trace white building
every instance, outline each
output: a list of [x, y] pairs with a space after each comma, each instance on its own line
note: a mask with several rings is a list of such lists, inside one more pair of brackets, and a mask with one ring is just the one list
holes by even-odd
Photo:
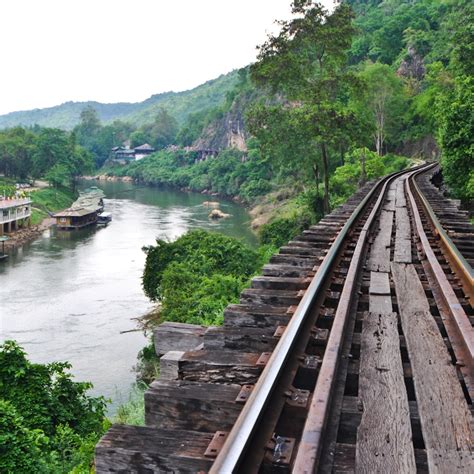
[[21, 228], [29, 225], [31, 216], [31, 199], [27, 198], [21, 199], [8, 199], [0, 200], [0, 235], [13, 232]]

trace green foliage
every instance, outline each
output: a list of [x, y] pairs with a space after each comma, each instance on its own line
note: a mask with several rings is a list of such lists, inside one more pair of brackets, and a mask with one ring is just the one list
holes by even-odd
[[43, 448], [49, 441], [40, 430], [28, 428], [25, 424], [24, 420], [18, 413], [14, 406], [7, 401], [0, 399], [0, 472], [5, 473], [12, 473], [21, 472], [26, 474], [44, 471], [46, 463], [45, 456], [43, 452]]
[[306, 218], [299, 216], [295, 216], [293, 217], [279, 218], [272, 221], [271, 223], [265, 224], [260, 228], [259, 235], [261, 244], [270, 245], [276, 247], [280, 247], [285, 244], [294, 237], [302, 232], [310, 224]]
[[26, 179], [31, 173], [31, 169], [33, 165], [34, 145], [36, 138], [34, 134], [20, 127], [17, 127], [12, 129], [0, 132], [0, 171], [7, 176], [17, 177], [21, 180]]
[[359, 34], [353, 43], [351, 49], [351, 63], [356, 63], [369, 59], [373, 61], [379, 61], [386, 64], [393, 64], [400, 56], [406, 44], [410, 43], [422, 56], [439, 54], [439, 47], [436, 53], [432, 51], [434, 44], [437, 39], [440, 22], [448, 7], [448, 2], [425, 0], [418, 0], [414, 2], [407, 2], [402, 0], [386, 1], [365, 1], [349, 0], [346, 2], [352, 5], [357, 14], [355, 24], [359, 31]]
[[32, 131], [19, 127], [10, 130], [0, 131], [0, 169], [6, 176], [15, 177], [20, 180], [33, 179], [46, 175], [51, 184], [55, 186], [73, 186], [75, 179], [80, 175], [90, 170], [92, 166], [91, 156], [81, 147], [77, 145], [75, 135], [56, 129], [36, 129]]
[[[271, 169], [268, 163], [261, 159], [256, 148], [249, 148], [248, 157], [244, 160], [244, 154], [236, 150], [223, 150], [216, 158], [209, 158], [204, 161], [198, 161], [196, 152], [187, 152], [183, 150], [173, 151], [166, 150], [156, 153], [149, 157], [133, 162], [125, 167], [107, 171], [111, 174], [130, 176], [147, 184], [170, 186], [188, 189], [199, 192], [206, 190], [212, 192], [216, 192], [224, 196], [238, 196], [247, 202], [251, 202], [271, 189]], [[249, 146], [259, 146], [254, 143], [250, 142]]]
[[33, 202], [33, 206], [45, 212], [54, 212], [69, 207], [76, 198], [76, 194], [67, 188], [42, 188], [31, 193], [30, 196]]
[[131, 135], [131, 146], [134, 147], [142, 145], [145, 143], [151, 144], [155, 149], [162, 149], [175, 142], [176, 136], [178, 132], [178, 124], [175, 118], [164, 108], [159, 108], [153, 122], [143, 125]]
[[229, 303], [237, 301], [240, 293], [251, 276], [258, 271], [263, 263], [263, 256], [236, 239], [219, 234], [194, 229], [172, 242], [158, 240], [157, 245], [144, 248], [147, 255], [143, 279], [144, 290], [149, 299], [161, 301], [161, 316], [163, 320], [169, 320], [208, 325], [222, 323], [223, 310]]
[[456, 81], [453, 91], [440, 100], [440, 110], [439, 119], [440, 125], [439, 136], [442, 149], [442, 157], [443, 175], [446, 182], [457, 197], [467, 200], [474, 199], [473, 187], [474, 175], [474, 144], [473, 140], [474, 132], [474, 77], [459, 77]]
[[6, 341], [0, 347], [0, 454], [0, 472], [68, 472], [73, 466], [82, 463], [89, 468], [92, 454], [91, 446], [96, 443], [104, 429], [105, 400], [101, 397], [95, 398], [87, 395], [87, 391], [91, 388], [91, 384], [74, 382], [68, 372], [70, 365], [61, 361], [44, 365], [32, 363], [27, 359], [24, 351], [13, 341]]
[[77, 137], [78, 143], [91, 153], [93, 157], [96, 167], [100, 167], [106, 161], [112, 148], [119, 145], [128, 138], [133, 128], [128, 124], [117, 120], [103, 127], [96, 109], [91, 106], [87, 106], [81, 111], [79, 124], [74, 128], [74, 132]]
[[[366, 180], [373, 180], [377, 178], [400, 170], [404, 168], [408, 165], [408, 159], [404, 157], [388, 154], [382, 157], [366, 148], [355, 149], [345, 155], [345, 165], [336, 168], [334, 173], [331, 178], [332, 199], [333, 205], [337, 205], [341, 204], [356, 191], [359, 185]], [[363, 174], [363, 164], [365, 167], [365, 177]]]
[[[324, 185], [324, 210], [329, 211], [329, 192], [328, 185], [331, 151], [337, 151], [342, 143], [357, 136], [357, 122], [347, 100], [348, 94], [356, 92], [360, 84], [355, 76], [347, 67], [347, 53], [355, 31], [352, 23], [353, 13], [346, 4], [338, 4], [330, 14], [321, 4], [308, 0], [299, 0], [292, 3], [293, 20], [281, 22], [281, 32], [276, 36], [270, 36], [265, 44], [261, 46], [258, 61], [251, 68], [251, 75], [256, 84], [268, 88], [275, 100], [282, 96], [285, 101], [270, 105], [261, 102], [258, 111], [250, 112], [250, 127], [252, 132], [272, 150], [272, 143], [279, 143], [278, 148], [285, 143], [293, 144], [296, 139], [306, 146], [306, 154], [313, 157], [311, 164], [317, 179], [319, 172], [319, 160], [314, 158], [320, 155]], [[272, 136], [273, 125], [279, 122], [288, 125], [289, 136], [294, 135], [294, 139], [278, 141], [280, 137]], [[308, 159], [296, 160], [302, 167]], [[291, 146], [285, 153], [290, 156]], [[276, 155], [282, 155], [277, 148]]]
[[384, 153], [387, 141], [392, 144], [398, 144], [397, 136], [399, 138], [403, 123], [403, 111], [407, 104], [402, 80], [398, 77], [390, 66], [384, 64], [367, 62], [364, 66], [360, 73], [360, 78], [366, 83], [366, 88], [364, 92], [361, 96], [356, 98], [360, 115], [367, 115], [373, 131], [373, 139], [376, 151], [380, 156]]
[[147, 383], [140, 382], [135, 384], [126, 402], [120, 405], [112, 422], [121, 424], [143, 426], [145, 425], [145, 420], [144, 393], [148, 387]]

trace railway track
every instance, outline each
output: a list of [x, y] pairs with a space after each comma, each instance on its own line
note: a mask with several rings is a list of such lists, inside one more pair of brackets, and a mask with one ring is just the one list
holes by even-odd
[[[474, 393], [472, 279], [469, 227], [452, 208], [438, 220], [439, 208], [448, 209], [426, 178], [433, 174], [434, 164], [394, 175], [362, 189], [344, 205], [280, 250], [242, 295], [240, 304], [226, 308], [223, 327], [208, 329], [168, 324], [157, 331], [156, 346], [163, 355], [160, 377], [145, 394], [146, 427], [113, 426], [96, 447], [96, 472], [181, 472], [242, 473], [383, 472], [474, 472], [473, 449], [472, 398]], [[454, 226], [446, 231], [439, 221], [444, 219]], [[468, 243], [458, 249], [453, 241]]]

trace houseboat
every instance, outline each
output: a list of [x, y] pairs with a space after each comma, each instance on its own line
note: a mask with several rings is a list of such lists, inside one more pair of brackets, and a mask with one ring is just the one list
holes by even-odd
[[65, 230], [69, 230], [80, 229], [87, 226], [96, 224], [98, 221], [98, 216], [103, 210], [104, 206], [103, 199], [105, 196], [102, 190], [92, 186], [83, 192], [81, 192], [79, 198], [74, 202], [70, 208], [64, 210], [54, 214], [53, 216], [56, 220], [56, 225], [58, 229]]

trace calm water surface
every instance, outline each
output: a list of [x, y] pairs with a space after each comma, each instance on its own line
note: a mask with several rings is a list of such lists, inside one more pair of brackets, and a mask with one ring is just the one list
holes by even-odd
[[256, 240], [249, 228], [249, 217], [244, 208], [231, 203], [221, 202], [221, 209], [233, 217], [213, 223], [207, 217], [209, 210], [201, 203], [215, 198], [124, 183], [106, 182], [99, 185], [106, 194], [105, 206], [113, 215], [113, 221], [105, 228], [91, 228], [75, 232], [57, 232], [53, 229], [47, 231], [37, 240], [16, 250], [7, 261], [0, 263], [0, 340], [15, 339], [24, 347], [33, 361], [43, 363], [66, 359], [73, 364], [72, 371], [78, 381], [91, 381], [94, 385], [93, 394], [101, 394], [112, 399], [111, 412], [120, 403], [127, 400], [134, 377], [132, 370], [138, 351], [147, 343], [142, 332], [125, 332], [137, 327], [134, 319], [146, 313], [152, 306], [144, 295], [140, 284], [145, 258], [141, 246], [153, 244], [156, 238], [174, 239], [191, 228], [204, 228], [219, 231], [255, 244]]

